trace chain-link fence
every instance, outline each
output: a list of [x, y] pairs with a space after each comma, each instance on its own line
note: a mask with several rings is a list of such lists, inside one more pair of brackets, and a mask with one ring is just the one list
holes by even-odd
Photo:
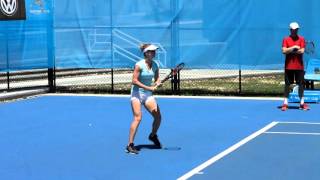
[[[169, 94], [192, 95], [263, 95], [278, 96], [282, 94], [283, 90], [283, 72], [276, 70], [230, 70], [208, 69], [183, 69], [179, 75], [178, 87], [180, 87], [179, 91], [175, 91], [174, 86], [174, 82], [168, 81], [154, 93], [159, 94]], [[56, 70], [56, 90], [59, 92], [76, 92], [89, 93], [128, 94], [130, 93], [133, 69], [70, 69], [68, 70]], [[160, 69], [160, 79], [164, 78], [170, 71], [170, 69]]]
[[19, 71], [1, 72], [0, 75], [0, 91], [11, 91], [25, 89], [32, 89], [37, 88], [48, 87], [49, 86], [48, 75], [48, 70], [44, 69], [38, 69], [36, 70], [27, 70]]
[[[282, 96], [284, 85], [284, 78], [283, 71], [275, 70], [243, 70], [209, 69], [184, 69], [180, 71], [178, 81], [170, 80], [164, 83], [155, 93], [161, 95], [170, 95], [174, 94], [181, 95], [221, 95], [262, 96]], [[46, 88], [51, 87], [55, 92], [74, 93], [118, 94], [130, 94], [133, 69], [55, 69], [54, 76], [50, 78], [50, 73], [44, 69], [38, 69], [36, 70], [5, 72], [0, 73], [0, 91], [9, 91], [25, 89]], [[163, 79], [171, 70], [169, 69], [160, 69], [160, 78]], [[320, 84], [316, 81], [312, 87], [308, 81], [308, 88], [320, 89]]]

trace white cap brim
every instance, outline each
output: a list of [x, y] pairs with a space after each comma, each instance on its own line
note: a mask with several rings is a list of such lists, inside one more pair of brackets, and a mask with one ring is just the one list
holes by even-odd
[[150, 45], [143, 50], [144, 53], [148, 51], [154, 51], [158, 49], [158, 47], [154, 45], [150, 44], [152, 45]]

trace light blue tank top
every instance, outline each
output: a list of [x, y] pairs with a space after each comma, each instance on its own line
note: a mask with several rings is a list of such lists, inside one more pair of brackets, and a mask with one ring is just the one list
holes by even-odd
[[[152, 67], [153, 68], [149, 69], [144, 59], [142, 59], [135, 64], [138, 65], [140, 69], [140, 74], [138, 78], [138, 80], [142, 83], [147, 86], [151, 86], [154, 80], [154, 77], [156, 72], [159, 68], [159, 66], [157, 62], [155, 61], [152, 62]], [[136, 85], [132, 85], [131, 92], [131, 93], [134, 91], [138, 91], [143, 93], [147, 92], [151, 92], [150, 91], [143, 89]]]

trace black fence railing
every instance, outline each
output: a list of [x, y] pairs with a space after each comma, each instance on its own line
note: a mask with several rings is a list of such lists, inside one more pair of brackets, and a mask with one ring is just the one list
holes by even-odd
[[49, 74], [47, 69], [34, 69], [32, 70], [18, 70], [14, 71], [0, 72], [0, 90], [1, 92], [8, 91], [12, 91], [29, 89], [42, 88], [48, 88], [49, 86], [49, 82], [50, 82], [48, 78]]
[[[284, 85], [283, 71], [271, 70], [241, 70], [211, 69], [184, 69], [158, 89], [154, 94], [169, 95], [215, 95], [258, 96], [282, 96]], [[114, 94], [129, 94], [131, 89], [132, 74], [134, 70], [125, 68], [119, 69], [85, 69], [81, 68], [73, 69], [39, 69], [4, 72], [0, 72], [0, 92], [28, 89], [43, 88], [48, 88], [50, 92], [79, 93]], [[320, 84], [308, 81], [306, 88], [320, 89]], [[160, 69], [160, 78], [164, 78], [170, 71], [170, 69]]]
[[[259, 95], [264, 95], [277, 96], [282, 95], [283, 89], [283, 71], [257, 70], [232, 70], [210, 69], [184, 69], [155, 92], [156, 94], [175, 95]], [[51, 88], [58, 92], [89, 93], [126, 94], [130, 93], [133, 69], [56, 69], [54, 73], [54, 82], [50, 83], [55, 86]], [[160, 69], [160, 78], [162, 78], [170, 72], [170, 69]]]

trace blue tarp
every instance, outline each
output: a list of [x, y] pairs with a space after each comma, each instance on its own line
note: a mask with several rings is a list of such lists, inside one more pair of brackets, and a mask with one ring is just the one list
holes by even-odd
[[320, 81], [320, 59], [313, 59], [315, 58], [308, 60], [306, 71], [305, 76], [304, 76], [306, 80], [311, 80]]
[[133, 67], [134, 63], [143, 56], [138, 47], [140, 43], [149, 42], [154, 43], [160, 46], [157, 57], [162, 67], [171, 67], [182, 61], [186, 63], [188, 68], [265, 69], [283, 69], [284, 57], [281, 53], [281, 45], [283, 37], [289, 34], [289, 23], [296, 20], [301, 26], [300, 32], [306, 39], [315, 41], [317, 53], [320, 39], [320, 23], [317, 19], [320, 15], [320, 1], [316, 0], [303, 1], [299, 0], [271, 0], [267, 1], [247, 0], [119, 0], [89, 0], [26, 0], [27, 21], [0, 22], [0, 70], [8, 70], [42, 68], [54, 66], [61, 68], [88, 68]]

